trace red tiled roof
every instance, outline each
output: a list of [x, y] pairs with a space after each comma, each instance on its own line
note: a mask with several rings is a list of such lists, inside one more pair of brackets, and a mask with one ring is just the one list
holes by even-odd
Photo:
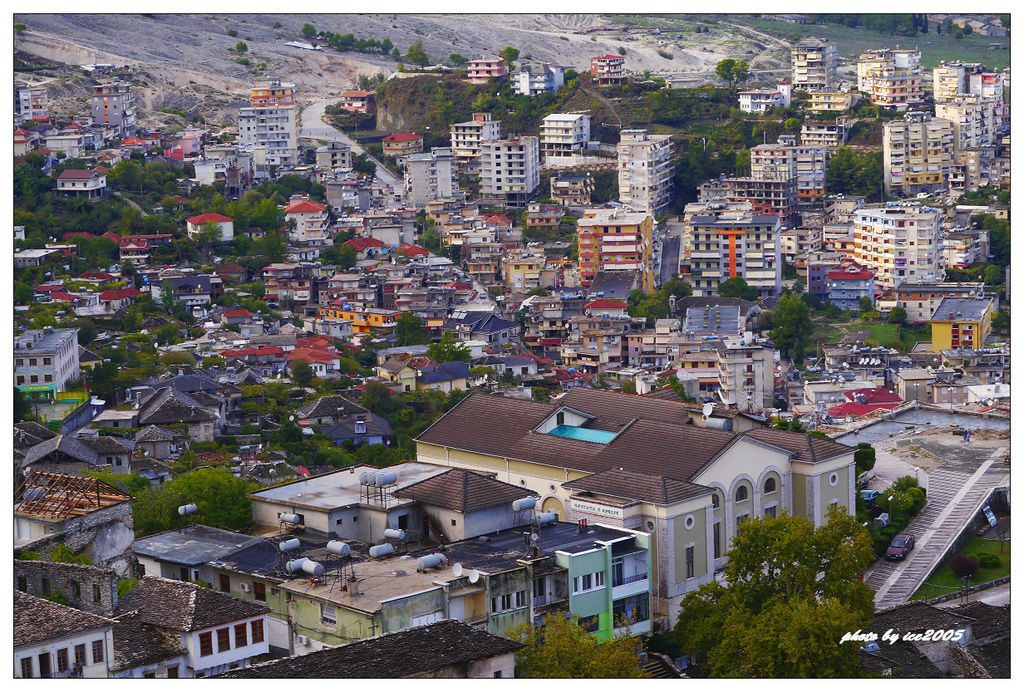
[[78, 299], [78, 297], [69, 293], [62, 291], [51, 292], [49, 296], [51, 300], [59, 301], [72, 302]]
[[389, 247], [385, 243], [376, 238], [369, 237], [365, 238], [357, 238], [346, 241], [343, 245], [350, 245], [359, 251], [364, 251], [369, 248], [374, 247]]
[[621, 59], [623, 56], [608, 54], [598, 56], [591, 58], [591, 60], [610, 59]]
[[866, 388], [849, 391], [844, 393], [845, 397], [851, 401], [856, 401], [858, 395], [864, 395], [865, 399], [864, 403], [869, 404], [891, 403], [896, 404], [902, 403], [902, 398], [883, 387], [874, 387], [872, 388]]
[[237, 357], [251, 355], [264, 355], [283, 356], [284, 352], [281, 347], [269, 345], [263, 345], [256, 347], [251, 346], [240, 349], [230, 349], [219, 352], [223, 357]]
[[841, 269], [828, 272], [827, 277], [829, 279], [844, 279], [865, 280], [873, 277], [874, 273], [868, 270], [853, 271], [845, 269]]
[[120, 250], [133, 249], [149, 249], [148, 241], [144, 240], [140, 240], [136, 241], [130, 240], [123, 240], [120, 244]]
[[218, 222], [216, 223], [232, 221], [234, 220], [229, 217], [216, 213], [210, 212], [187, 219], [187, 223], [190, 223], [200, 225], [212, 222]]
[[127, 146], [142, 145], [146, 144], [146, 141], [137, 137], [130, 137], [122, 140], [122, 146]]
[[297, 348], [288, 354], [286, 359], [290, 362], [298, 360], [304, 360], [308, 363], [316, 363], [331, 364], [340, 359], [339, 355], [335, 353], [330, 353], [324, 350], [308, 348]]
[[246, 309], [240, 309], [236, 310], [229, 310], [224, 312], [223, 315], [225, 317], [251, 317], [251, 313]]
[[143, 292], [132, 287], [127, 287], [122, 289], [103, 291], [98, 298], [102, 301], [107, 301], [122, 300], [125, 298], [133, 297], [142, 293]]
[[23, 129], [18, 129], [14, 130], [14, 134], [17, 135], [29, 136], [31, 133]]
[[89, 180], [101, 174], [93, 170], [81, 169], [67, 169], [60, 174], [57, 180]]
[[425, 256], [430, 254], [429, 251], [424, 248], [415, 245], [405, 244], [397, 246], [396, 250], [399, 254], [408, 255]]
[[316, 203], [309, 200], [303, 200], [292, 204], [285, 208], [286, 213], [319, 212], [325, 211], [328, 207], [325, 205]]
[[585, 308], [589, 309], [592, 308], [626, 308], [629, 306], [626, 302], [610, 299], [596, 299], [585, 304]]
[[851, 415], [856, 416], [861, 416], [876, 410], [883, 409], [890, 409], [894, 408], [899, 404], [863, 404], [848, 402], [826, 409], [826, 412], [831, 416], [838, 417], [842, 417]]
[[43, 284], [35, 287], [34, 291], [42, 292], [51, 293], [55, 291], [60, 291], [64, 288], [62, 284]]
[[513, 221], [503, 214], [488, 214], [483, 216], [487, 223], [494, 225], [511, 226]]
[[384, 137], [383, 142], [403, 142], [423, 139], [422, 136], [411, 133], [404, 132], [400, 132]]

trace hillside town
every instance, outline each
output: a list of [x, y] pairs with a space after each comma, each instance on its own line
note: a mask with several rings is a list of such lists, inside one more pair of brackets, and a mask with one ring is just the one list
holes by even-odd
[[[1009, 677], [1010, 183], [1010, 67], [938, 52], [955, 41], [1001, 56], [1009, 42], [1009, 15], [890, 15], [781, 15], [753, 16], [788, 55], [784, 69], [755, 69], [749, 55], [726, 56], [704, 75], [658, 75], [632, 61], [640, 40], [671, 54], [673, 35], [737, 30], [741, 15], [601, 16], [572, 36], [602, 35], [623, 43], [582, 63], [551, 64], [503, 44], [467, 57], [328, 30], [290, 15], [279, 42], [300, 53], [367, 52], [394, 67], [304, 94], [305, 79], [259, 66], [255, 42], [229, 29], [232, 59], [252, 73], [229, 115], [154, 107], [139, 63], [59, 63], [17, 48], [34, 16], [15, 17], [14, 132], [14, 678], [400, 678]], [[799, 656], [779, 641], [781, 631], [803, 631], [817, 643]], [[896, 632], [898, 641], [855, 640], [853, 632]], [[82, 106], [70, 105], [67, 83], [80, 90]]]

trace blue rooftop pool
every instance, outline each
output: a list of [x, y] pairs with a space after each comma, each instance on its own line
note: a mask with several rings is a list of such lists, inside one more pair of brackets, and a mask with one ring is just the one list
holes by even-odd
[[565, 425], [558, 425], [549, 432], [548, 434], [566, 438], [575, 439], [603, 444], [609, 443], [616, 435], [616, 433], [607, 431], [597, 430]]

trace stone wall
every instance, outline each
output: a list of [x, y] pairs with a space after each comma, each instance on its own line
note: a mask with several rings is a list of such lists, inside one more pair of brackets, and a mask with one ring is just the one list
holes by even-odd
[[49, 555], [58, 545], [66, 545], [74, 551], [88, 555], [96, 565], [112, 568], [121, 575], [131, 576], [134, 559], [133, 545], [134, 541], [133, 516], [130, 502], [126, 501], [88, 513], [80, 517], [73, 517], [66, 520], [64, 530], [23, 546], [21, 550], [37, 552], [44, 556]]
[[117, 606], [117, 575], [114, 570], [98, 566], [23, 560], [15, 560], [14, 573], [16, 588], [30, 594], [40, 597], [49, 592], [61, 593], [75, 608], [98, 615], [109, 616]]

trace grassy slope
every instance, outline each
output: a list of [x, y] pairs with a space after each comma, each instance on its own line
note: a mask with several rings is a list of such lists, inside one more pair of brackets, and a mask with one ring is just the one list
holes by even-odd
[[[1010, 541], [1005, 542], [976, 538], [969, 543], [957, 554], [970, 555], [976, 555], [981, 552], [988, 552], [998, 555], [1002, 563], [999, 568], [979, 569], [978, 574], [971, 580], [972, 585], [981, 584], [1010, 574]], [[913, 596], [911, 600], [925, 599], [949, 593], [960, 587], [961, 581], [952, 573], [947, 562], [927, 579], [928, 583], [922, 586]], [[1004, 543], [1004, 551], [1000, 553], [1000, 543]]]

